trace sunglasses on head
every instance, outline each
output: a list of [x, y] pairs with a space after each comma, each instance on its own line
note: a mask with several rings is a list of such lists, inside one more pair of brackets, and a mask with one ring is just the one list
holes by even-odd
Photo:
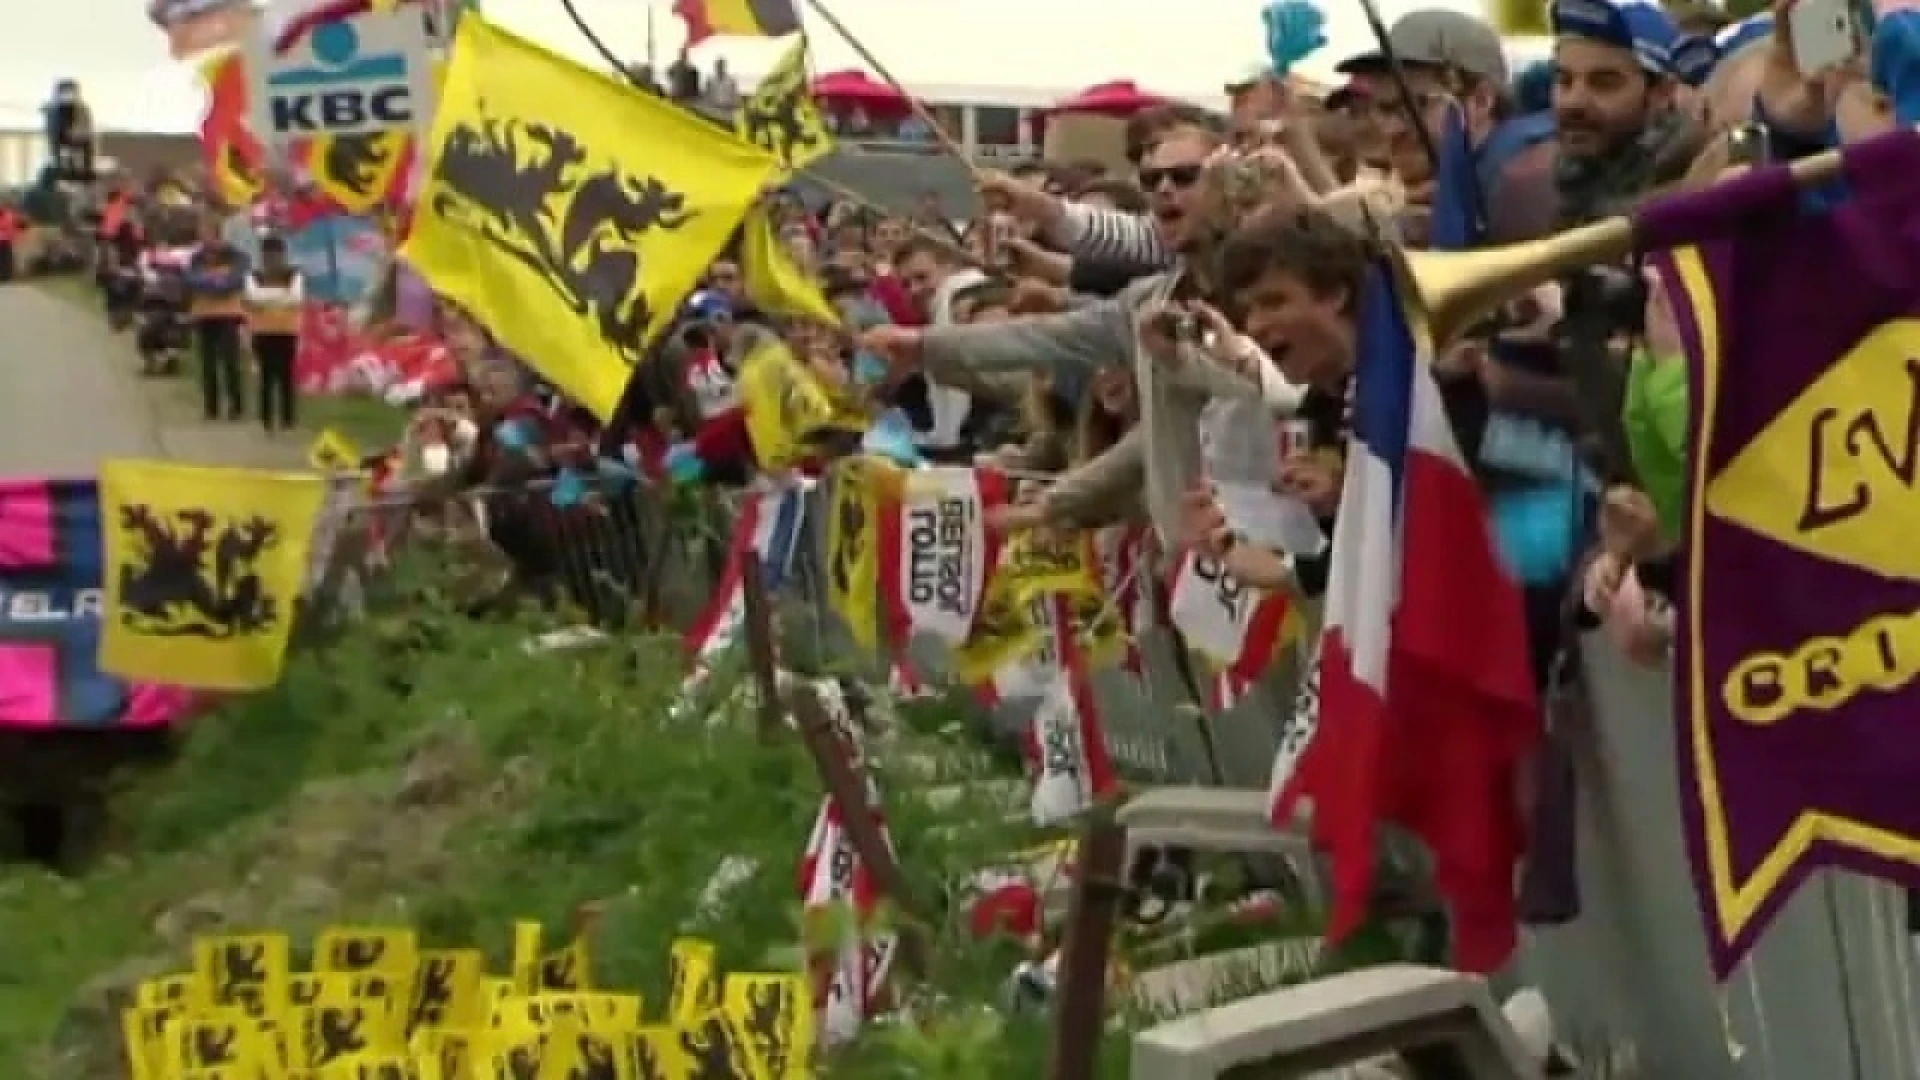
[[1160, 168], [1143, 168], [1139, 170], [1139, 181], [1142, 188], [1149, 192], [1158, 189], [1162, 182], [1170, 182], [1174, 187], [1183, 189], [1193, 186], [1201, 176], [1204, 167], [1199, 164], [1187, 164]]

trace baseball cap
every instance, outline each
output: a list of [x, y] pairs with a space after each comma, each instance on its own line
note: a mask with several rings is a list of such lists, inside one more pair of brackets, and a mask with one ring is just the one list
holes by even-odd
[[1720, 55], [1713, 36], [1702, 34], [1680, 36], [1676, 39], [1670, 51], [1670, 67], [1674, 75], [1688, 86], [1699, 87], [1707, 80], [1718, 61]]
[[1770, 13], [1762, 13], [1728, 25], [1713, 34], [1682, 35], [1676, 38], [1671, 50], [1671, 71], [1684, 83], [1696, 87], [1704, 85], [1721, 63], [1751, 45], [1772, 38], [1773, 20]]
[[1891, 99], [1896, 121], [1904, 126], [1920, 122], [1920, 13], [1899, 9], [1882, 15], [1874, 29], [1871, 45], [1871, 68], [1874, 85]]
[[692, 294], [685, 303], [685, 314], [691, 318], [704, 321], [725, 320], [731, 318], [733, 313], [731, 304], [725, 296], [713, 290], [699, 290]]
[[1774, 29], [1774, 20], [1771, 13], [1763, 12], [1723, 27], [1713, 38], [1718, 58], [1724, 59], [1755, 43], [1771, 39]]
[[[1499, 35], [1487, 22], [1463, 12], [1448, 9], [1430, 8], [1411, 11], [1394, 22], [1386, 35], [1394, 57], [1403, 63], [1457, 69], [1484, 80], [1504, 85], [1508, 79], [1508, 65]], [[1376, 50], [1351, 57], [1335, 68], [1342, 75], [1373, 73], [1387, 68], [1386, 53]]]
[[1645, 70], [1655, 74], [1675, 75], [1672, 52], [1679, 36], [1676, 25], [1662, 7], [1647, 0], [1552, 0], [1549, 6], [1549, 22], [1553, 35], [1578, 37], [1630, 50]]

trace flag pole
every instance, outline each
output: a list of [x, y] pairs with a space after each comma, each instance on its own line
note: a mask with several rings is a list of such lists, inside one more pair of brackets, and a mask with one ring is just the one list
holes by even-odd
[[955, 158], [973, 175], [978, 176], [978, 171], [964, 149], [924, 106], [833, 13], [822, 0], [806, 0], [807, 6], [829, 26], [879, 78], [901, 94], [910, 109], [929, 129], [943, 150]]
[[[632, 82], [631, 75], [616, 55], [580, 15], [571, 0], [562, 0], [562, 6], [589, 44], [620, 76]], [[803, 169], [795, 171], [834, 196], [885, 213], [885, 207], [871, 198], [822, 174]], [[914, 231], [937, 244], [965, 265], [992, 273], [993, 271], [963, 246], [932, 231], [914, 224]], [[971, 169], [964, 156], [959, 159]]]
[[647, 69], [651, 73], [657, 72], [657, 42], [655, 5], [652, 0], [645, 0], [646, 35], [645, 40], [645, 52]]

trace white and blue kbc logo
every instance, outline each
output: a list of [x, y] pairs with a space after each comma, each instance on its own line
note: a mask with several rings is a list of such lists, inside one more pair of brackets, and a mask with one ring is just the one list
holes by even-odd
[[269, 92], [270, 119], [276, 135], [365, 133], [409, 126], [414, 119], [408, 56], [400, 50], [370, 51], [363, 49], [362, 32], [351, 21], [343, 20], [319, 25], [308, 34], [307, 47], [313, 63], [271, 71], [265, 80]]

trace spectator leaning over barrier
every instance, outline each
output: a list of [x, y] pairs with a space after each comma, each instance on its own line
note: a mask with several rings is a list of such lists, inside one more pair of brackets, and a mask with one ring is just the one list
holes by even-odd
[[[1152, 198], [1155, 251], [1174, 251], [1186, 258], [1172, 270], [1140, 279], [1110, 299], [1060, 315], [991, 326], [875, 329], [865, 337], [866, 348], [890, 362], [898, 378], [921, 370], [935, 380], [961, 380], [966, 374], [1030, 371], [1058, 380], [1084, 380], [1103, 367], [1131, 368], [1141, 403], [1141, 422], [1125, 441], [1057, 483], [1046, 499], [1044, 514], [1060, 524], [1094, 525], [1073, 515], [1075, 500], [1104, 501], [1108, 493], [1137, 486], [1144, 476], [1147, 506], [1156, 529], [1167, 539], [1178, 533], [1181, 492], [1199, 476], [1198, 414], [1207, 397], [1219, 392], [1270, 398], [1284, 392], [1278, 379], [1259, 385], [1203, 364], [1170, 363], [1163, 358], [1192, 300], [1208, 290], [1212, 254], [1225, 222], [1205, 221], [1202, 177], [1223, 140], [1215, 130], [1187, 127], [1165, 134], [1146, 159], [1139, 175]], [[1061, 221], [1065, 219], [1051, 196], [1036, 192]], [[1020, 198], [1034, 198], [1035, 188], [1019, 187]]]
[[672, 394], [674, 425], [683, 438], [669, 449], [663, 463], [669, 472], [682, 479], [736, 486], [750, 482], [756, 467], [736, 380], [742, 366], [753, 352], [779, 336], [764, 322], [740, 320], [721, 295], [701, 291], [687, 301], [681, 327], [661, 357], [664, 378], [678, 381], [663, 388], [663, 392]]
[[[967, 427], [974, 404], [962, 381], [940, 383], [918, 373], [894, 384], [887, 403], [904, 411], [912, 425], [916, 445], [933, 460], [963, 460], [971, 454], [963, 442], [963, 430]], [[984, 272], [963, 265], [946, 246], [924, 236], [914, 236], [903, 245], [898, 256], [897, 273], [915, 312], [914, 325], [947, 326], [955, 323], [953, 306], [957, 294], [988, 279]]]
[[[1323, 209], [1303, 207], [1260, 213], [1229, 237], [1221, 255], [1222, 289], [1243, 316], [1244, 335], [1275, 361], [1289, 381], [1334, 399], [1344, 398], [1354, 365], [1359, 297], [1379, 252], [1368, 239]], [[1309, 593], [1324, 585], [1324, 567], [1306, 565], [1316, 560], [1296, 558], [1292, 570], [1275, 550], [1242, 540], [1228, 528], [1226, 515], [1209, 485], [1191, 485], [1183, 495], [1180, 529], [1168, 540], [1221, 558], [1237, 578], [1253, 586], [1282, 587], [1296, 580]], [[1339, 497], [1339, 473], [1328, 467], [1329, 457], [1305, 456], [1283, 463], [1276, 489], [1300, 500], [1321, 519], [1330, 523]], [[1447, 398], [1449, 416], [1474, 411], [1477, 388], [1467, 384], [1454, 389]]]
[[555, 431], [546, 408], [515, 363], [498, 355], [475, 357], [470, 363], [478, 435], [465, 465], [421, 489], [422, 502], [477, 489], [484, 489], [483, 512], [487, 537], [511, 564], [512, 572], [499, 590], [474, 608], [473, 615], [503, 612], [524, 597], [549, 606], [558, 600], [562, 568], [561, 553], [547, 513], [552, 507], [547, 493], [532, 486], [550, 472]]

